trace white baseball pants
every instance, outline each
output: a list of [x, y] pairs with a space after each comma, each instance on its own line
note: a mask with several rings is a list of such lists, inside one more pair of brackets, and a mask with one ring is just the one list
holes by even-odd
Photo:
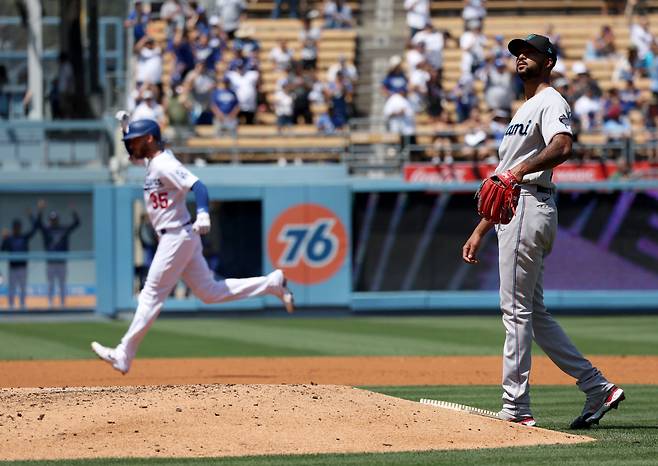
[[546, 354], [562, 371], [575, 378], [579, 389], [588, 394], [602, 390], [611, 385], [605, 378], [577, 349], [545, 307], [543, 299], [543, 283], [544, 257], [550, 253], [557, 231], [557, 209], [552, 195], [537, 192], [536, 187], [530, 186], [522, 190], [516, 213], [509, 225], [498, 225], [496, 229], [499, 243], [500, 303], [506, 335], [503, 359], [503, 410], [514, 416], [531, 415], [530, 407], [529, 380], [531, 365], [531, 351], [533, 338]]
[[205, 303], [216, 303], [269, 294], [279, 284], [271, 283], [271, 279], [265, 276], [242, 279], [229, 279], [216, 281], [202, 254], [202, 245], [199, 235], [192, 231], [192, 227], [189, 225], [169, 231], [162, 235], [147, 276], [145, 285], [138, 297], [138, 307], [129, 328], [116, 349], [119, 357], [125, 356], [129, 365], [136, 354], [139, 345], [150, 327], [158, 316], [166, 298], [181, 277], [194, 294]]

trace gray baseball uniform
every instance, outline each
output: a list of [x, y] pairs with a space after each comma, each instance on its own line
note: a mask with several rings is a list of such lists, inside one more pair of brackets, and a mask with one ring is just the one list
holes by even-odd
[[[517, 417], [530, 416], [529, 378], [531, 365], [531, 348], [533, 339], [559, 368], [576, 379], [579, 389], [589, 394], [600, 392], [613, 386], [604, 377], [576, 348], [543, 304], [543, 285], [544, 257], [551, 251], [557, 230], [557, 211], [553, 197], [552, 170], [547, 170], [524, 176], [521, 194], [516, 213], [510, 224], [496, 226], [499, 245], [500, 302], [506, 334], [503, 359], [503, 411]], [[548, 87], [529, 99], [519, 108], [507, 129], [499, 150], [501, 161], [496, 172], [501, 173], [543, 150], [555, 135], [561, 133], [571, 134], [569, 105], [555, 89]]]

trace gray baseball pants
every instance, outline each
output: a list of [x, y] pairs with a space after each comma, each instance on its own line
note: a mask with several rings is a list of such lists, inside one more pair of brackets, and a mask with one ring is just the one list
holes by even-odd
[[545, 307], [543, 299], [543, 284], [544, 258], [550, 253], [557, 231], [557, 210], [552, 194], [537, 192], [536, 185], [523, 185], [516, 213], [509, 225], [498, 225], [496, 229], [499, 245], [500, 303], [506, 335], [503, 358], [503, 411], [516, 416], [531, 415], [530, 407], [529, 380], [531, 365], [531, 351], [533, 338], [550, 359], [564, 372], [576, 379], [579, 389], [587, 394], [600, 392], [611, 386], [605, 378], [577, 349]]

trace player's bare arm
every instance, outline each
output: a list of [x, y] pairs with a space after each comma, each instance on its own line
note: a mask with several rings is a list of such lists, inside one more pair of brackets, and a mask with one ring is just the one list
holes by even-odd
[[528, 158], [517, 165], [510, 170], [517, 180], [522, 180], [525, 175], [553, 168], [563, 163], [570, 157], [572, 150], [572, 138], [570, 134], [566, 133], [559, 133], [554, 136], [544, 150]]
[[488, 231], [490, 231], [494, 224], [482, 218], [471, 235], [463, 246], [462, 255], [462, 259], [469, 264], [475, 264], [479, 263], [477, 255], [482, 239]]

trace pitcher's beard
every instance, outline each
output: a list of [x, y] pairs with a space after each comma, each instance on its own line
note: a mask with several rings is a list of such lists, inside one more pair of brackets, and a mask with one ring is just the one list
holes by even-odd
[[520, 79], [525, 82], [526, 81], [539, 77], [540, 73], [539, 69], [529, 68], [527, 65], [523, 71], [517, 71], [517, 73]]

